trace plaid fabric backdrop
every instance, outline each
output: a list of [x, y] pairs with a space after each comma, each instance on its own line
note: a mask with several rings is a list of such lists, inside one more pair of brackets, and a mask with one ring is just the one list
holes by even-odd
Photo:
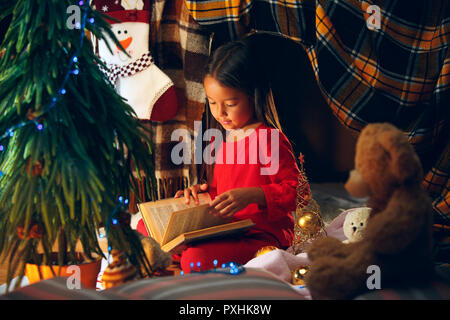
[[[205, 102], [202, 80], [202, 71], [207, 62], [209, 54], [210, 33], [204, 30], [190, 15], [183, 0], [152, 0], [149, 47], [157, 66], [171, 78], [176, 89], [179, 102], [179, 110], [177, 115], [174, 119], [164, 122], [142, 121], [145, 126], [151, 130], [152, 134], [151, 138], [154, 146], [153, 154], [155, 166], [155, 173], [158, 185], [157, 198], [162, 199], [174, 196], [175, 192], [197, 182], [197, 174], [196, 165], [190, 163], [174, 164], [171, 159], [172, 148], [179, 142], [170, 140], [172, 133], [178, 129], [185, 129], [187, 134], [182, 139], [193, 139], [194, 120], [201, 120]], [[144, 183], [140, 183], [139, 191], [142, 201], [146, 201]], [[130, 210], [138, 211], [134, 205], [136, 200], [132, 195]]]
[[[286, 37], [302, 44], [310, 59], [320, 89], [335, 115], [343, 125], [357, 133], [368, 123], [388, 121], [392, 123], [405, 132], [421, 158], [425, 173], [424, 185], [432, 196], [435, 213], [435, 227], [450, 228], [450, 186], [449, 182], [450, 162], [449, 127], [450, 85], [450, 2], [446, 0], [425, 1], [421, 0], [408, 1], [304, 0], [273, 1], [269, 0], [185, 0], [190, 13], [198, 23], [212, 31], [224, 41], [239, 38], [250, 32], [270, 32]], [[379, 28], [371, 31], [367, 26], [367, 21], [374, 21], [375, 16], [369, 5], [379, 5]]]

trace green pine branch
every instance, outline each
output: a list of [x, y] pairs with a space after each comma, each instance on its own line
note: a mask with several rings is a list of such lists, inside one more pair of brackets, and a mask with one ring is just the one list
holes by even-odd
[[[0, 62], [0, 135], [12, 127], [25, 123], [29, 124], [15, 130], [12, 137], [0, 141], [4, 148], [0, 155], [0, 170], [3, 174], [0, 178], [0, 254], [14, 252], [23, 261], [50, 263], [50, 249], [55, 242], [65, 243], [70, 252], [59, 252], [59, 264], [74, 263], [76, 241], [80, 240], [86, 253], [102, 255], [97, 239], [96, 232], [100, 226], [107, 226], [120, 196], [128, 198], [134, 187], [131, 160], [140, 168], [155, 186], [154, 169], [152, 165], [151, 145], [144, 127], [139, 123], [132, 109], [115, 91], [98, 67], [90, 40], [85, 38], [80, 48], [81, 30], [69, 30], [66, 25], [67, 7], [79, 1], [45, 0], [36, 1], [18, 0], [0, 4], [0, 11], [12, 13], [11, 23], [1, 47], [5, 50]], [[136, 235], [127, 228], [108, 225], [110, 241], [113, 247], [126, 252], [132, 261], [149, 266]], [[101, 39], [103, 34], [108, 34], [118, 43], [103, 15], [89, 8], [88, 16], [95, 19], [95, 24], [87, 23], [85, 28]], [[66, 75], [71, 58], [77, 50], [79, 75], [71, 75], [65, 86], [66, 93], [59, 96], [55, 106], [49, 110], [53, 97], [57, 96]], [[20, 227], [27, 236], [37, 224], [43, 231], [40, 239], [19, 238], [18, 231]], [[35, 248], [40, 242], [47, 248], [42, 261], [38, 261]], [[155, 200], [155, 192], [153, 187], [147, 196]], [[43, 124], [43, 130], [38, 131], [35, 123]]]

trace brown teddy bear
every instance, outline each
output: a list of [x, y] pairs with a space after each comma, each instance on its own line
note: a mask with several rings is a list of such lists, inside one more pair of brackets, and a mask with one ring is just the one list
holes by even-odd
[[362, 131], [356, 144], [355, 166], [345, 186], [350, 194], [357, 197], [369, 196], [368, 205], [372, 210], [368, 219], [363, 240], [357, 242], [346, 244], [336, 239], [329, 237], [319, 239], [313, 242], [307, 253], [311, 263], [310, 269], [305, 278], [307, 285], [314, 299], [347, 299], [372, 288], [368, 286], [368, 280], [374, 267], [379, 269], [379, 277], [382, 288], [403, 283], [415, 284], [419, 281], [428, 279], [433, 273], [432, 252], [432, 208], [430, 199], [422, 186], [423, 172], [419, 158], [403, 133], [388, 123], [368, 124]]

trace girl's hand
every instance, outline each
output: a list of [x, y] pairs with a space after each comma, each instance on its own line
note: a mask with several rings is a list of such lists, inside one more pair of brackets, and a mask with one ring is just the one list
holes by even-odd
[[175, 195], [174, 197], [177, 198], [184, 194], [186, 204], [190, 204], [190, 198], [191, 194], [194, 199], [196, 205], [199, 205], [198, 193], [207, 191], [208, 187], [207, 183], [203, 184], [198, 184], [190, 187], [183, 190], [178, 190]]
[[217, 196], [210, 204], [210, 213], [220, 216], [224, 218], [231, 218], [234, 214], [243, 209], [252, 203], [256, 203], [260, 205], [266, 205], [265, 195], [263, 191], [260, 187], [249, 187], [245, 188], [238, 188], [227, 191]]

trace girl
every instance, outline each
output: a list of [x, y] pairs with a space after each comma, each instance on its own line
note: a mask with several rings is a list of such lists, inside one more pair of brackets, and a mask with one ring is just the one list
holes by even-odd
[[[206, 124], [207, 129], [219, 129], [224, 139], [216, 149], [216, 162], [204, 161], [200, 176], [207, 179], [206, 183], [196, 185], [176, 192], [175, 198], [184, 196], [188, 204], [192, 198], [198, 205], [198, 192], [209, 192], [211, 197], [210, 212], [235, 221], [249, 218], [255, 223], [254, 227], [244, 234], [194, 243], [186, 246], [181, 255], [180, 264], [185, 273], [191, 272], [192, 264], [196, 270], [199, 262], [202, 270], [214, 268], [214, 259], [220, 267], [221, 263], [236, 262], [244, 264], [252, 258], [258, 249], [265, 246], [273, 246], [284, 249], [291, 245], [293, 238], [293, 218], [291, 214], [296, 208], [296, 188], [298, 184], [299, 171], [290, 143], [282, 132], [269, 84], [261, 69], [262, 64], [257, 63], [257, 55], [253, 53], [249, 39], [227, 43], [216, 50], [207, 65], [204, 80], [204, 86], [207, 97]], [[138, 223], [137, 230], [148, 236], [142, 219]], [[257, 151], [252, 147], [256, 145]]]
[[[291, 213], [296, 207], [296, 190], [299, 172], [291, 145], [281, 130], [270, 87], [261, 70], [263, 66], [256, 63], [257, 56], [253, 54], [249, 40], [242, 40], [227, 43], [216, 50], [208, 63], [204, 80], [204, 86], [207, 97], [206, 119], [207, 127], [221, 130], [224, 138], [216, 153], [215, 163], [208, 165], [204, 162], [202, 171], [208, 182], [177, 191], [175, 197], [184, 196], [188, 204], [191, 196], [198, 205], [198, 192], [209, 192], [211, 197], [210, 212], [235, 221], [249, 218], [255, 223], [254, 227], [245, 234], [199, 242], [187, 246], [181, 256], [181, 267], [185, 273], [191, 271], [192, 265], [197, 266], [199, 261], [203, 270], [212, 269], [214, 259], [219, 265], [233, 261], [244, 264], [252, 258], [258, 249], [265, 246], [274, 246], [280, 248], [288, 248], [293, 240], [293, 218]], [[256, 154], [252, 146], [256, 145], [259, 149]], [[260, 160], [254, 162], [257, 154]]]

